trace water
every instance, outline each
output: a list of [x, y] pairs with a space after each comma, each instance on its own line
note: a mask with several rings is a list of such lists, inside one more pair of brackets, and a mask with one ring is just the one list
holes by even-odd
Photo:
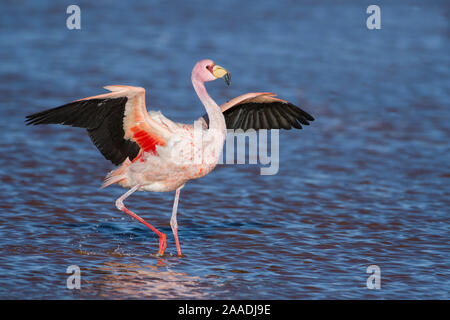
[[[0, 71], [1, 139], [0, 178], [3, 186], [0, 198], [0, 299], [77, 298], [330, 299], [449, 298], [449, 210], [450, 152], [449, 6], [447, 2], [379, 2], [382, 12], [382, 30], [369, 31], [365, 26], [367, 2], [260, 2], [222, 1], [217, 3], [156, 1], [143, 3], [129, 1], [115, 5], [105, 2], [78, 1], [82, 13], [81, 31], [70, 31], [65, 27], [66, 9], [70, 3], [47, 1], [3, 1], [0, 6]], [[168, 254], [156, 258], [158, 242], [154, 233], [116, 209], [113, 201], [125, 191], [118, 187], [99, 190], [103, 176], [114, 167], [95, 149], [84, 130], [60, 126], [24, 127], [24, 115], [103, 92], [102, 85], [126, 84], [146, 87], [148, 106], [179, 122], [191, 122], [204, 112], [190, 84], [190, 71], [197, 60], [209, 57], [232, 72], [232, 86], [226, 87], [221, 80], [207, 85], [210, 93], [219, 103], [245, 92], [270, 91], [305, 108], [317, 120], [303, 131], [280, 131], [280, 169], [277, 175], [261, 176], [257, 165], [221, 165], [207, 177], [188, 184], [181, 192], [179, 212], [180, 238], [184, 257], [178, 259], [169, 224], [173, 193], [136, 193], [126, 201], [128, 207], [168, 234]], [[81, 267], [81, 290], [66, 289], [66, 268], [72, 264]], [[367, 267], [374, 264], [381, 268], [381, 290], [366, 289]]]

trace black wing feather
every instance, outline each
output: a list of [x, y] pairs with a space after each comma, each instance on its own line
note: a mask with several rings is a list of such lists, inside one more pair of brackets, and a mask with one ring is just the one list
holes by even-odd
[[301, 125], [297, 122], [297, 118], [289, 112], [287, 108], [281, 109], [281, 108], [277, 110], [281, 115], [283, 117], [287, 120], [288, 124], [297, 129], [302, 129]]
[[97, 99], [83, 100], [77, 101], [55, 108], [27, 116], [26, 121], [27, 125], [52, 124], [60, 124], [83, 128], [87, 129], [90, 138], [95, 145], [107, 160], [109, 160], [116, 165], [121, 164], [128, 156], [131, 160], [136, 157], [140, 150], [139, 145], [133, 141], [124, 138], [123, 119], [127, 97], [121, 97], [119, 98]]
[[291, 129], [291, 125], [290, 124], [284, 116], [280, 113], [276, 107], [272, 105], [271, 107], [271, 111], [275, 116], [277, 120], [280, 127], [280, 128], [287, 129], [287, 130]]
[[266, 108], [264, 111], [267, 117], [271, 129], [280, 129], [278, 121], [276, 117], [272, 111], [272, 109], [270, 105], [268, 106], [266, 106]]
[[265, 129], [270, 128], [270, 126], [265, 113], [261, 110], [260, 112], [259, 110], [260, 124], [261, 122], [260, 129]]
[[[257, 130], [262, 129], [292, 129], [290, 128], [302, 129], [301, 124], [308, 125], [310, 121], [314, 121], [314, 118], [308, 113], [289, 102], [277, 101], [271, 102], [246, 102], [238, 104], [228, 109], [223, 113], [225, 118], [227, 129], [242, 129], [244, 130], [253, 129]], [[206, 114], [203, 117], [209, 126], [209, 120]]]

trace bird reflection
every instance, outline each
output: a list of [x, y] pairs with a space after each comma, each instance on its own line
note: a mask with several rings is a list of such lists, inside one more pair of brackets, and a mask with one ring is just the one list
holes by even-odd
[[89, 290], [89, 287], [95, 288], [98, 296], [110, 299], [127, 297], [128, 298], [172, 299], [181, 297], [195, 299], [203, 298], [207, 295], [206, 290], [209, 285], [198, 276], [190, 276], [184, 273], [172, 271], [166, 266], [166, 262], [159, 258], [155, 265], [147, 265], [143, 266], [132, 263], [127, 264], [114, 262], [107, 262], [103, 263], [98, 267], [86, 272], [96, 274], [92, 280], [83, 281], [91, 285], [83, 288]]

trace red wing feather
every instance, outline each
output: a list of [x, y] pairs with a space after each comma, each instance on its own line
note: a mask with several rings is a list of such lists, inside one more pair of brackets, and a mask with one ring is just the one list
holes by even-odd
[[133, 137], [133, 138], [138, 144], [145, 152], [151, 152], [155, 154], [156, 154], [156, 145], [160, 145], [163, 146], [165, 145], [165, 141], [161, 139], [156, 135], [151, 134], [151, 132], [146, 131], [139, 128], [139, 126], [135, 126], [129, 129], [132, 131]]

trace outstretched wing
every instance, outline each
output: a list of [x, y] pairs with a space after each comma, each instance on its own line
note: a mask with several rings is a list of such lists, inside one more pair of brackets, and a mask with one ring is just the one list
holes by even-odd
[[104, 87], [112, 92], [75, 101], [62, 106], [27, 116], [26, 119], [27, 125], [50, 124], [57, 124], [70, 125], [76, 127], [86, 128], [92, 141], [105, 157], [116, 165], [120, 164], [127, 158], [133, 160], [141, 150], [147, 152], [156, 152], [156, 145], [164, 145], [171, 134], [169, 130], [153, 120], [147, 112], [145, 104], [145, 90], [139, 87], [123, 86], [108, 86]]
[[[237, 97], [221, 105], [220, 107], [224, 115], [227, 129], [242, 129], [244, 130], [253, 129], [257, 130], [262, 129], [285, 129], [289, 130], [293, 127], [297, 129], [302, 129], [302, 125], [309, 125], [309, 121], [314, 121], [314, 118], [308, 113], [298, 107], [287, 101], [276, 98], [274, 93], [248, 93]], [[209, 124], [209, 120], [207, 115], [203, 116], [207, 124]]]

